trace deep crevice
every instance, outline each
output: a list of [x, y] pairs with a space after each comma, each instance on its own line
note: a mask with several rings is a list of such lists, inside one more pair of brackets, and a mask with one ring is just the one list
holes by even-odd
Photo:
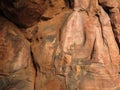
[[66, 6], [67, 6], [71, 9], [75, 8], [74, 7], [74, 0], [64, 0], [66, 4]]
[[35, 69], [36, 75], [37, 77], [37, 71], [40, 71], [40, 67], [38, 63], [36, 62], [35, 61], [32, 50], [31, 52], [31, 56], [33, 65]]
[[43, 21], [47, 21], [52, 19], [53, 18], [41, 16], [41, 20]]
[[[102, 22], [99, 15], [97, 13], [96, 15], [98, 18], [100, 24], [102, 37], [103, 41], [103, 43], [107, 46], [109, 54], [111, 64], [112, 62], [112, 59], [110, 54], [110, 50], [107, 40], [104, 38], [103, 33], [103, 29], [104, 31], [102, 24]], [[111, 65], [111, 66], [113, 70], [112, 64]]]
[[103, 5], [99, 3], [99, 5], [103, 8], [105, 12], [109, 15], [111, 14], [110, 9], [111, 9], [113, 8], [109, 7]]
[[[110, 14], [111, 16], [112, 12], [110, 12], [110, 8], [111, 9], [115, 7], [108, 7], [103, 4], [99, 3], [99, 4], [104, 10], [108, 15], [111, 21], [111, 19]], [[116, 28], [115, 25], [110, 22], [111, 24], [112, 30], [114, 34], [115, 39], [119, 49], [120, 49], [120, 45], [119, 40], [117, 37], [115, 37], [116, 34], [114, 30]]]
[[36, 80], [38, 69], [40, 69], [40, 67], [36, 61], [35, 63], [35, 61], [31, 47], [30, 45], [30, 50], [32, 62], [33, 65], [35, 70], [35, 75], [34, 86], [34, 90], [36, 90], [36, 89], [35, 85], [36, 87], [35, 83], [36, 85]]
[[95, 16], [97, 17], [101, 28], [101, 32], [103, 41], [104, 41], [103, 30], [102, 21], [101, 23], [100, 17], [97, 13]]
[[110, 9], [114, 8], [115, 7], [110, 7], [103, 4], [105, 3], [100, 3], [100, 1], [98, 0], [99, 7], [100, 5], [105, 11], [109, 16], [111, 14]]

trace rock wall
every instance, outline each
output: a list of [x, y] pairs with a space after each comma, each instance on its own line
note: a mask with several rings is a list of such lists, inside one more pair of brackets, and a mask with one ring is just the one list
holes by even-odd
[[120, 60], [120, 55], [119, 51], [120, 47], [120, 0], [58, 0], [1, 0], [0, 3], [0, 50], [0, 90], [120, 90], [120, 66], [119, 68]]

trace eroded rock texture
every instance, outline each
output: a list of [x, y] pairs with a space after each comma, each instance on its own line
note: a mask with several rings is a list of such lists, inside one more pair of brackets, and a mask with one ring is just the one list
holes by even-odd
[[28, 42], [19, 31], [19, 29], [14, 25], [2, 17], [0, 17], [0, 90], [34, 90], [35, 73], [33, 65], [31, 60], [30, 51], [30, 44]]
[[[119, 65], [120, 61], [119, 47], [120, 41], [120, 1], [118, 0], [56, 0], [29, 0], [31, 1], [24, 0], [12, 1], [14, 0], [9, 0], [9, 4], [6, 0], [0, 0], [0, 7], [4, 15], [6, 16], [17, 25], [21, 26], [30, 27], [28, 28], [21, 28], [14, 25], [9, 21], [3, 18], [3, 16], [0, 17], [0, 90], [120, 90], [120, 77], [119, 73], [120, 69]], [[29, 14], [35, 15], [35, 17], [29, 16]], [[15, 17], [11, 16], [15, 13]]]
[[47, 3], [46, 0], [1, 0], [0, 3], [0, 8], [3, 12], [5, 16], [9, 18], [11, 20], [18, 25], [22, 27], [28, 27], [34, 24], [39, 21], [41, 16], [46, 8], [44, 7], [47, 7]]

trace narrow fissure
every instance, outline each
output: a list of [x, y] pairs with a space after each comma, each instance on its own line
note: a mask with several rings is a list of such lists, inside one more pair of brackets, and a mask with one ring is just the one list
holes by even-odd
[[[110, 14], [111, 16], [112, 12], [110, 12], [110, 8], [111, 9], [114, 7], [108, 7], [103, 5], [99, 2], [99, 4], [104, 10], [108, 15], [111, 21], [111, 19]], [[115, 39], [117, 44], [120, 50], [120, 45], [119, 41], [117, 37], [116, 36]], [[114, 35], [115, 36], [115, 34], [116, 34], [114, 30], [115, 28], [115, 27], [110, 21], [111, 25]], [[99, 0], [98, 0], [98, 1], [99, 1]]]
[[75, 8], [74, 7], [74, 0], [65, 0], [67, 6], [71, 9]]
[[31, 52], [31, 56], [33, 64], [34, 67], [36, 72], [36, 77], [37, 75], [37, 71], [40, 71], [40, 67], [36, 61], [35, 63], [34, 57], [32, 51]]
[[100, 24], [102, 37], [103, 41], [103, 43], [107, 46], [109, 54], [111, 64], [110, 64], [113, 71], [112, 63], [112, 59], [110, 53], [110, 49], [107, 42], [108, 41], [104, 38], [103, 33], [103, 29], [104, 31], [102, 24], [101, 19], [100, 21], [100, 17], [97, 13], [96, 15], [98, 18]]
[[32, 49], [30, 48], [31, 57], [33, 66], [35, 70], [35, 75], [34, 86], [34, 90], [36, 90], [36, 86], [35, 83], [36, 85], [36, 80], [38, 69], [40, 69], [40, 67], [37, 62], [36, 63], [33, 55]]

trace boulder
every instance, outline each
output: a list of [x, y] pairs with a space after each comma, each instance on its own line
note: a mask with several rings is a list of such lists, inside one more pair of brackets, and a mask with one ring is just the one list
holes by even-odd
[[20, 26], [21, 27], [29, 27], [33, 25], [39, 21], [41, 16], [43, 13], [47, 6], [47, 4], [46, 0], [1, 0], [0, 3], [0, 8], [5, 16], [16, 24]]

